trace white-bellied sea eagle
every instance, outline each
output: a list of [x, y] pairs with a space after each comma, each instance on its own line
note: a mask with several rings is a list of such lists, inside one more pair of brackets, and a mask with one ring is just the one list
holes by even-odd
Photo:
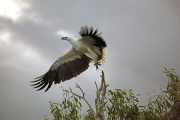
[[67, 37], [62, 37], [62, 40], [66, 40], [70, 42], [72, 45], [72, 46], [71, 50], [64, 55], [59, 58], [50, 68], [48, 72], [41, 76], [34, 79], [36, 80], [32, 81], [35, 84], [31, 85], [36, 87], [33, 88], [38, 88], [37, 92], [38, 91], [41, 90], [47, 86], [45, 93], [50, 88], [53, 82], [55, 83], [53, 84], [58, 84], [62, 81], [63, 82], [77, 76], [78, 75], [85, 71], [89, 67], [89, 63], [93, 63], [96, 67], [97, 70], [99, 65], [100, 66], [103, 65], [106, 61], [106, 51], [105, 49], [107, 45], [103, 38], [101, 37], [101, 33], [98, 33], [98, 30], [93, 30], [93, 27], [84, 26], [80, 28], [79, 35], [80, 33], [81, 38], [77, 40], [73, 38]]

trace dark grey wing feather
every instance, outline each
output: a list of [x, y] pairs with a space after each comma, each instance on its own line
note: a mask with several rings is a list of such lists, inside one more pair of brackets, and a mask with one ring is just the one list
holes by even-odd
[[98, 29], [97, 28], [94, 32], [93, 27], [90, 27], [90, 28], [87, 26], [82, 26], [80, 29], [79, 33], [81, 37], [87, 36], [91, 37], [94, 41], [96, 43], [92, 44], [99, 47], [106, 47], [107, 46], [106, 43], [102, 37], [101, 35], [100, 37], [101, 33], [98, 33]]
[[49, 90], [53, 82], [56, 84], [58, 84], [62, 81], [63, 82], [72, 78], [75, 77], [80, 74], [87, 69], [88, 69], [89, 65], [89, 64], [91, 61], [91, 59], [83, 54], [82, 54], [74, 49], [73, 47], [68, 53], [58, 59], [51, 67], [48, 72], [43, 75], [34, 79], [37, 79], [31, 82], [35, 83], [34, 84], [30, 86], [34, 86], [34, 88], [40, 88], [37, 91], [44, 89], [47, 85], [45, 92]]

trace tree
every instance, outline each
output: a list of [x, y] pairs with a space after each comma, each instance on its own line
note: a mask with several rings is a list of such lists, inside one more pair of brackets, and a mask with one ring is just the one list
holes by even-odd
[[[66, 90], [62, 88], [64, 93], [64, 99], [61, 103], [59, 102], [54, 102], [50, 101], [50, 107], [52, 116], [53, 114], [54, 120], [105, 120], [103, 119], [112, 120], [180, 120], [180, 79], [178, 75], [177, 73], [176, 75], [175, 69], [166, 70], [168, 69], [164, 68], [164, 72], [168, 79], [168, 81], [166, 81], [167, 85], [165, 86], [165, 90], [161, 90], [161, 94], [157, 94], [154, 90], [155, 95], [152, 98], [151, 95], [149, 101], [148, 105], [143, 106], [139, 106], [138, 103], [139, 103], [138, 96], [140, 95], [135, 95], [132, 89], [127, 90], [118, 88], [113, 91], [114, 90], [107, 90], [108, 85], [106, 84], [105, 79], [104, 72], [102, 71], [101, 79], [101, 84], [99, 89], [95, 81], [96, 88], [95, 111], [92, 107], [88, 102], [85, 97], [85, 94], [81, 88], [77, 83], [76, 87], [81, 91], [82, 95], [79, 95], [73, 92], [71, 88], [68, 89], [70, 90]], [[89, 108], [85, 114], [81, 115], [80, 112], [82, 107], [81, 100], [84, 100], [85, 102], [89, 107]], [[48, 120], [48, 118], [45, 118], [45, 120]]]

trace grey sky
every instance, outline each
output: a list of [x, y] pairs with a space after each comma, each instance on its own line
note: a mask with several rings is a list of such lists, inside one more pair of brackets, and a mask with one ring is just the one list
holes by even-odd
[[[109, 89], [114, 89], [120, 86], [122, 89], [133, 89], [136, 94], [141, 94], [140, 98], [141, 104], [146, 104], [148, 97], [146, 93], [151, 92], [151, 89], [159, 90], [160, 85], [165, 83], [161, 76], [164, 67], [174, 68], [180, 73], [180, 57], [179, 53], [180, 49], [180, 1], [178, 0], [151, 0], [147, 1], [141, 0], [132, 1], [124, 0], [117, 0], [111, 1], [107, 0], [75, 1], [68, 1], [56, 0], [52, 1], [48, 0], [0, 0], [0, 120], [29, 120], [44, 119], [44, 114], [51, 118], [48, 101], [61, 101], [63, 97], [60, 85], [67, 89], [70, 87], [76, 92], [75, 84], [77, 83], [83, 88], [87, 98], [93, 106], [94, 105], [95, 89], [94, 81], [100, 82], [100, 78], [101, 70], [104, 70]], [[53, 85], [51, 89], [47, 92], [42, 91], [36, 92], [30, 85], [29, 81], [45, 73], [57, 58], [66, 53], [72, 47], [67, 41], [60, 41], [61, 37], [67, 36], [79, 38], [78, 33], [82, 25], [89, 25], [99, 29], [107, 43], [108, 59], [107, 63], [97, 71], [93, 65], [86, 71], [79, 76], [59, 85]]]

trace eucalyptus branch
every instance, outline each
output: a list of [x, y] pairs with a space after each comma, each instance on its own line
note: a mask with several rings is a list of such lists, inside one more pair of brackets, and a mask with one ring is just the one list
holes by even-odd
[[[82, 89], [77, 83], [76, 85], [77, 89], [78, 87], [82, 93], [82, 96], [79, 95], [73, 92], [71, 88], [69, 86], [70, 91], [73, 95], [78, 97], [84, 100], [89, 107], [91, 112], [92, 114], [93, 112], [93, 115], [95, 114], [94, 111], [89, 103], [85, 98], [85, 94]], [[95, 117], [96, 116], [94, 116], [94, 117]]]
[[99, 120], [104, 120], [104, 101], [106, 93], [106, 87], [107, 89], [108, 85], [106, 85], [104, 73], [102, 70], [102, 74], [101, 79], [102, 77], [100, 88], [98, 88], [96, 82], [95, 83], [97, 89], [96, 94], [95, 104], [96, 106], [96, 119]]
[[97, 91], [98, 91], [98, 87], [96, 81], [95, 82], [95, 83]]

